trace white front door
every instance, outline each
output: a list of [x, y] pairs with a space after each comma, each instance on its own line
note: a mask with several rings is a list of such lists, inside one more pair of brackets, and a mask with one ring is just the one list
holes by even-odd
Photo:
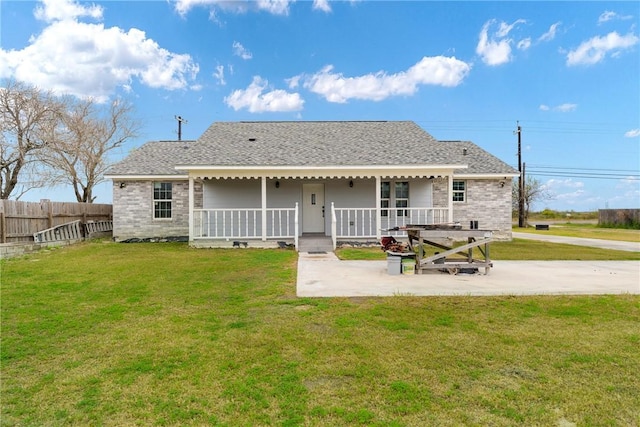
[[303, 184], [303, 189], [302, 193], [303, 197], [302, 208], [303, 233], [325, 232], [324, 211], [324, 184]]

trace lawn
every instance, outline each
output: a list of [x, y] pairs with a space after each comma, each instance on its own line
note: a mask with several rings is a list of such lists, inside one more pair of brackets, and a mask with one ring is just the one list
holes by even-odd
[[113, 425], [325, 426], [592, 425], [640, 425], [640, 296], [440, 297], [416, 297], [299, 299], [295, 297], [296, 252], [285, 250], [195, 250], [183, 244], [124, 244], [93, 242], [1, 262], [1, 422], [2, 426]]

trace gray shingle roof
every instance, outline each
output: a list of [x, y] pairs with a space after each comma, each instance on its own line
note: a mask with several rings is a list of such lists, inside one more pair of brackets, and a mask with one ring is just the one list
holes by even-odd
[[[228, 167], [247, 166], [335, 166], [342, 167], [355, 166], [434, 165], [468, 164], [469, 168], [458, 172], [469, 174], [514, 173], [511, 167], [471, 142], [460, 142], [438, 141], [412, 121], [355, 121], [309, 122], [218, 122], [211, 125], [197, 141], [160, 141], [146, 143], [110, 169], [109, 175], [183, 175], [184, 171], [176, 171], [174, 166], [183, 165]], [[463, 148], [467, 148], [467, 155], [463, 155]]]

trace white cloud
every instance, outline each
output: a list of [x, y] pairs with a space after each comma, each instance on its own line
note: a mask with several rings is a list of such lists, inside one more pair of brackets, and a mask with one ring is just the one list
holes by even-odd
[[605, 11], [599, 16], [598, 21], [599, 24], [609, 21], [615, 18], [616, 14], [615, 12], [611, 11]]
[[299, 75], [300, 76], [295, 76], [291, 78], [285, 80], [290, 88], [293, 89], [298, 88], [300, 84], [300, 80], [304, 77]]
[[289, 4], [296, 1], [294, 0], [257, 0], [256, 2], [258, 9], [266, 11], [272, 14], [279, 15], [288, 15], [289, 11]]
[[596, 36], [582, 43], [574, 50], [570, 51], [567, 55], [567, 66], [582, 65], [591, 65], [601, 61], [608, 55], [615, 56], [620, 54], [623, 50], [628, 49], [636, 45], [640, 40], [637, 36], [631, 33], [624, 36], [619, 35], [617, 32], [612, 32], [602, 37]]
[[313, 0], [313, 7], [312, 5], [313, 10], [319, 10], [328, 13], [330, 13], [332, 10], [329, 4], [329, 0]]
[[629, 207], [633, 207], [637, 206], [637, 201], [640, 200], [640, 179], [635, 176], [629, 176], [618, 181], [615, 187], [617, 196], [610, 200], [614, 201], [618, 201]]
[[505, 37], [514, 29], [516, 25], [526, 23], [526, 20], [522, 19], [518, 19], [512, 24], [508, 24], [504, 22], [500, 23], [498, 31], [496, 32], [496, 36], [499, 37]]
[[217, 65], [216, 68], [215, 73], [214, 71], [213, 76], [218, 82], [218, 84], [222, 85], [226, 85], [226, 83], [224, 75], [224, 66], [220, 65]]
[[520, 50], [526, 50], [530, 48], [532, 43], [531, 42], [531, 38], [525, 38], [517, 43], [517, 48]]
[[553, 178], [548, 180], [545, 184], [546, 188], [551, 189], [563, 189], [561, 188], [579, 189], [584, 188], [584, 182], [579, 181], [575, 181], [571, 178], [565, 179], [557, 179]]
[[274, 90], [265, 92], [269, 82], [256, 75], [251, 84], [244, 90], [237, 90], [233, 92], [227, 97], [224, 98], [225, 103], [235, 110], [246, 109], [250, 112], [254, 113], [269, 112], [287, 112], [302, 110], [304, 102], [298, 93], [290, 93], [283, 90]]
[[252, 54], [240, 43], [236, 41], [234, 41], [232, 47], [233, 47], [234, 55], [238, 56], [245, 60], [248, 60], [252, 58]]
[[553, 107], [551, 107], [545, 104], [541, 104], [538, 108], [542, 111], [549, 111], [564, 112], [571, 112], [576, 110], [578, 106], [577, 104], [569, 103], [564, 103]]
[[[497, 24], [497, 20], [493, 19], [486, 22], [481, 29], [479, 36], [479, 40], [476, 48], [476, 52], [481, 58], [484, 63], [491, 66], [495, 66], [510, 62], [512, 58], [512, 50], [511, 45], [515, 41], [507, 36], [517, 25], [527, 23], [522, 19], [518, 19], [512, 24], [508, 24], [504, 22], [500, 22], [497, 29], [491, 35], [489, 30]], [[526, 41], [521, 40], [515, 43], [519, 48], [524, 46], [529, 47]]]
[[405, 95], [412, 95], [417, 91], [419, 85], [435, 85], [449, 87], [454, 87], [460, 84], [468, 74], [471, 69], [470, 65], [453, 57], [436, 56], [438, 57], [425, 57], [407, 70], [394, 74], [389, 75], [384, 71], [355, 77], [345, 77], [340, 73], [334, 73], [331, 65], [325, 67], [316, 74], [309, 76], [297, 76], [289, 80], [290, 86], [302, 81], [304, 87], [322, 96], [329, 102], [344, 103], [351, 99], [357, 99], [379, 101], [392, 96]]
[[207, 7], [212, 8], [210, 15], [212, 19], [217, 15], [213, 12], [213, 8], [216, 8], [233, 13], [245, 13], [252, 9], [260, 11], [266, 11], [269, 13], [277, 15], [288, 15], [289, 11], [289, 4], [296, 0], [265, 0], [243, 1], [217, 0], [176, 0], [174, 8], [181, 16], [185, 16], [190, 10], [196, 7]]
[[624, 136], [628, 138], [631, 138], [640, 137], [640, 129], [633, 129], [626, 132], [625, 132]]
[[[222, 9], [228, 10], [237, 13], [246, 12], [248, 6], [246, 2], [227, 2], [219, 0], [177, 0], [175, 3], [174, 9], [183, 17], [192, 9], [196, 7], [212, 7], [217, 6]], [[215, 18], [215, 12], [211, 11], [210, 18]]]
[[598, 19], [598, 23], [599, 25], [609, 21], [616, 20], [628, 20], [633, 18], [633, 16], [629, 15], [620, 15], [615, 12], [611, 11], [605, 11], [600, 15]]
[[558, 22], [551, 25], [548, 31], [538, 38], [539, 43], [540, 42], [547, 42], [552, 40], [555, 38], [558, 28], [561, 24], [561, 22]]
[[90, 17], [97, 20], [102, 19], [103, 13], [103, 8], [97, 5], [85, 6], [79, 4], [71, 0], [41, 0], [42, 5], [37, 6], [34, 12], [34, 16], [38, 19], [47, 22], [51, 22], [63, 20], [74, 20], [81, 17]]
[[576, 110], [577, 108], [577, 104], [567, 103], [565, 103], [554, 107], [555, 112], [556, 111], [563, 112], [571, 112]]
[[580, 181], [575, 181], [572, 179], [549, 179], [544, 185], [545, 189], [552, 194], [554, 199], [560, 201], [570, 204], [578, 202], [582, 202], [587, 193], [584, 189], [584, 183]]
[[557, 200], [571, 203], [573, 201], [577, 201], [585, 197], [585, 191], [581, 189], [572, 192], [556, 193], [554, 197]]
[[13, 77], [21, 81], [62, 94], [70, 94], [79, 97], [92, 97], [103, 103], [119, 87], [129, 90], [134, 77], [146, 86], [171, 90], [187, 88], [200, 70], [188, 54], [177, 54], [160, 47], [154, 40], [147, 38], [144, 32], [135, 28], [125, 31], [117, 27], [105, 28], [103, 24], [91, 24], [79, 22], [73, 18], [93, 13], [90, 8], [83, 8], [75, 3], [66, 1], [63, 8], [59, 2], [51, 10], [47, 1], [38, 13], [49, 18], [60, 17], [65, 19], [52, 22], [38, 35], [32, 37], [28, 46], [21, 50], [0, 51], [0, 77]]
[[627, 176], [619, 181], [616, 187], [617, 188], [624, 188], [635, 187], [639, 185], [640, 185], [640, 179], [636, 176]]

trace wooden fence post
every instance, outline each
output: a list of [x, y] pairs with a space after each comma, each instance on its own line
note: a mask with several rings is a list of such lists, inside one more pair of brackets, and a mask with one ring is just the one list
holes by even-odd
[[52, 202], [49, 200], [47, 204], [48, 216], [48, 227], [46, 228], [52, 228], [53, 226], [53, 214], [52, 209], [53, 211]]
[[7, 239], [6, 233], [7, 235], [6, 219], [5, 214], [4, 212], [0, 212], [0, 227], [1, 243], [6, 243]]

